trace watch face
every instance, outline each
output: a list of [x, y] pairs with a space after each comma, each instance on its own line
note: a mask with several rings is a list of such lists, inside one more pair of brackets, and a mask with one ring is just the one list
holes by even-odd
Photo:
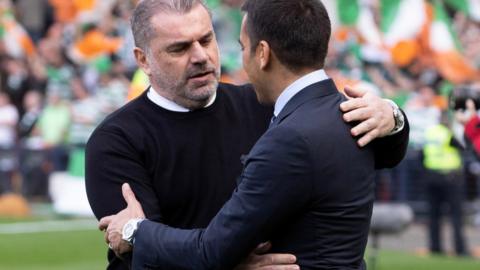
[[131, 241], [134, 233], [136, 229], [136, 226], [133, 225], [137, 224], [130, 221], [124, 226], [122, 234], [122, 239], [126, 240], [127, 241]]
[[129, 242], [132, 244], [134, 236], [138, 228], [139, 222], [143, 221], [141, 220], [143, 219], [131, 219], [125, 224], [122, 230], [122, 239]]
[[134, 231], [133, 225], [131, 223], [127, 223], [125, 228], [124, 235], [125, 238], [131, 238], [132, 235]]

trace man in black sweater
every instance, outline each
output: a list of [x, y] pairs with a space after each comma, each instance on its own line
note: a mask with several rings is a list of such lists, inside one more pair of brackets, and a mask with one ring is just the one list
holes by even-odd
[[[137, 6], [132, 19], [132, 26], [136, 44], [135, 53], [138, 64], [150, 78], [151, 86], [144, 94], [107, 118], [95, 131], [87, 145], [86, 175], [87, 195], [97, 219], [116, 213], [126, 206], [122, 196], [120, 187], [122, 183], [129, 182], [143, 207], [147, 218], [180, 228], [204, 228], [228, 199], [236, 186], [236, 180], [242, 170], [241, 157], [247, 154], [256, 141], [266, 130], [272, 115], [272, 108], [259, 105], [251, 85], [237, 86], [218, 83], [219, 73], [218, 48], [208, 12], [200, 1], [167, 1], [144, 0]], [[359, 141], [361, 147], [376, 137], [388, 135], [396, 126], [392, 107], [386, 102], [368, 94], [361, 98], [342, 104], [346, 121], [364, 121], [353, 128], [352, 134], [358, 136], [363, 134]], [[376, 140], [373, 144], [376, 150], [375, 161], [377, 167], [391, 167], [403, 158], [408, 138], [408, 127], [395, 135]], [[254, 257], [249, 269], [256, 269], [255, 260], [266, 261], [287, 265], [277, 265], [282, 268], [293, 262], [291, 256], [267, 255], [263, 257]], [[128, 259], [124, 262], [109, 251], [109, 269], [127, 269]]]

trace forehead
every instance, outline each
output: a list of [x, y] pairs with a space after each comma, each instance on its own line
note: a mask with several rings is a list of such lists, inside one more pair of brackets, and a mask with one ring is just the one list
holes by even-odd
[[196, 40], [201, 38], [206, 34], [213, 31], [212, 21], [208, 12], [201, 4], [196, 4], [188, 13], [166, 12], [161, 12], [154, 16], [151, 21], [153, 27], [157, 36], [151, 40], [166, 44], [178, 41]]

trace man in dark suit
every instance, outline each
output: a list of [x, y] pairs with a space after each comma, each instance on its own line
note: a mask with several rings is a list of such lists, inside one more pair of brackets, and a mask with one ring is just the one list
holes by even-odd
[[[351, 127], [343, 121], [339, 106], [345, 99], [337, 90], [323, 70], [330, 34], [330, 23], [327, 12], [319, 0], [247, 0], [244, 6], [246, 13], [242, 26], [240, 41], [242, 45], [244, 67], [254, 85], [258, 100], [267, 104], [275, 104], [274, 116], [268, 130], [257, 142], [245, 160], [245, 167], [236, 190], [206, 229], [188, 230], [177, 229], [145, 219], [140, 205], [127, 185], [123, 185], [123, 192], [129, 206], [117, 215], [104, 218], [100, 221], [100, 228], [107, 228], [107, 240], [118, 253], [129, 249], [128, 242], [133, 246], [133, 269], [231, 269], [241, 261], [255, 245], [267, 239], [272, 240], [272, 251], [290, 253], [296, 255], [298, 265], [303, 269], [365, 269], [363, 258], [373, 203], [375, 157], [371, 146], [359, 148], [349, 132]], [[118, 241], [121, 229], [123, 241]]]

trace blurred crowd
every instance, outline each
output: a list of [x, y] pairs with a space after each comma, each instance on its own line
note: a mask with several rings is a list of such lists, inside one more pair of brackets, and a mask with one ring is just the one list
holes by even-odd
[[[379, 172], [377, 187], [379, 201], [427, 202], [431, 205], [440, 205], [444, 200], [457, 207], [466, 199], [473, 200], [479, 196], [480, 155], [474, 146], [474, 137], [465, 136], [464, 126], [469, 125], [474, 131], [476, 126], [470, 122], [476, 113], [465, 109], [465, 102], [480, 92], [480, 0], [457, 1], [453, 0], [323, 0], [331, 16], [333, 30], [326, 70], [341, 89], [346, 85], [367, 89], [387, 98], [392, 99], [404, 109], [410, 122], [411, 132], [409, 149], [406, 158], [396, 169]], [[9, 192], [20, 193], [28, 199], [48, 201], [48, 177], [54, 171], [66, 171], [71, 175], [83, 177], [84, 147], [93, 129], [110, 113], [141, 93], [148, 85], [148, 79], [136, 66], [132, 51], [134, 44], [130, 29], [129, 18], [137, 0], [0, 0], [0, 194]], [[221, 51], [222, 81], [237, 83], [248, 82], [242, 67], [238, 38], [242, 15], [239, 8], [243, 0], [205, 0], [212, 11], [212, 19]], [[448, 198], [438, 186], [437, 178], [445, 178], [447, 191], [456, 190], [457, 198]]]
[[130, 1], [104, 0], [100, 1], [50, 0], [0, 0], [0, 193], [14, 192], [23, 194], [26, 198], [34, 200], [48, 200], [48, 178], [51, 173], [57, 171], [67, 171], [74, 175], [83, 176], [83, 149], [93, 129], [109, 114], [126, 103], [131, 79], [136, 67], [132, 54], [133, 40], [129, 31], [129, 17], [135, 3]]
[[461, 1], [441, 0], [337, 0], [324, 2], [329, 10], [334, 28], [327, 66], [327, 73], [334, 78], [340, 88], [347, 84], [366, 89], [393, 100], [402, 108], [408, 117], [410, 125], [410, 136], [409, 147], [405, 159], [394, 169], [381, 171], [377, 178], [377, 201], [407, 203], [419, 214], [426, 217], [429, 236], [429, 250], [434, 253], [445, 253], [442, 229], [443, 217], [447, 216], [452, 226], [455, 253], [461, 256], [470, 255], [468, 242], [464, 235], [464, 226], [467, 216], [480, 226], [480, 211], [478, 205], [480, 190], [480, 147], [476, 145], [480, 128], [477, 111], [480, 107], [480, 38], [480, 1], [474, 0]]
[[[480, 1], [418, 0], [383, 1], [324, 1], [329, 8], [335, 30], [332, 39], [327, 70], [340, 88], [347, 84], [370, 90], [394, 101], [402, 107], [409, 119], [411, 131], [408, 153], [401, 164], [392, 170], [385, 170], [379, 173], [377, 185], [377, 200], [405, 202], [413, 206], [415, 211], [425, 214], [432, 219], [439, 220], [443, 212], [449, 212], [456, 225], [464, 218], [464, 212], [452, 211], [461, 208], [465, 201], [478, 201], [480, 190], [478, 162], [480, 154], [472, 145], [472, 138], [465, 135], [465, 126], [476, 114], [475, 110], [466, 110], [466, 101], [470, 99], [477, 100], [480, 93], [480, 49], [478, 45], [480, 32]], [[479, 209], [469, 208], [471, 214]], [[480, 222], [478, 214], [476, 223]]]
[[[441, 209], [442, 203], [447, 202], [452, 210], [460, 208], [465, 199], [474, 200], [480, 195], [480, 132], [476, 110], [480, 105], [480, 0], [323, 0], [330, 14], [333, 30], [326, 70], [341, 90], [346, 84], [368, 90], [393, 100], [403, 108], [410, 122], [410, 143], [406, 158], [397, 168], [380, 172], [377, 185], [377, 200], [429, 204], [429, 209]], [[81, 179], [84, 175], [84, 147], [92, 131], [106, 116], [143, 92], [148, 85], [148, 79], [136, 66], [132, 51], [134, 46], [129, 19], [137, 0], [0, 0], [0, 194], [14, 192], [30, 200], [50, 201], [48, 190], [49, 177], [53, 172], [62, 171]], [[212, 19], [221, 53], [222, 81], [244, 84], [247, 80], [242, 68], [240, 47], [238, 41], [242, 15], [240, 8], [243, 0], [205, 0], [212, 11]], [[457, 253], [466, 253], [461, 233], [463, 215], [462, 211], [450, 211], [459, 238]], [[430, 220], [438, 220], [442, 211], [430, 211]], [[438, 224], [433, 222], [430, 228], [434, 239]], [[430, 249], [439, 249], [438, 239]], [[473, 99], [468, 108], [466, 104], [468, 99]]]
[[[408, 117], [411, 126], [409, 149], [406, 158], [397, 168], [379, 173], [378, 198], [385, 201], [426, 202], [428, 195], [426, 191], [428, 170], [439, 170], [426, 164], [426, 147], [434, 138], [428, 138], [428, 130], [437, 125], [444, 125], [458, 142], [457, 148], [463, 163], [476, 162], [479, 155], [469, 146], [469, 139], [464, 136], [464, 121], [459, 121], [457, 114], [464, 114], [465, 103], [468, 98], [475, 99], [480, 90], [480, 48], [478, 44], [480, 32], [480, 9], [476, 9], [476, 13], [470, 9], [480, 8], [480, 1], [418, 0], [382, 1], [359, 0], [351, 1], [323, 1], [329, 7], [334, 29], [327, 67], [328, 72], [336, 81], [340, 88], [347, 84], [370, 90], [394, 101], [402, 107]], [[470, 170], [466, 170], [467, 179], [458, 179], [467, 197], [472, 200], [477, 197], [480, 189], [476, 175]], [[459, 6], [459, 2], [477, 4], [475, 7]]]

